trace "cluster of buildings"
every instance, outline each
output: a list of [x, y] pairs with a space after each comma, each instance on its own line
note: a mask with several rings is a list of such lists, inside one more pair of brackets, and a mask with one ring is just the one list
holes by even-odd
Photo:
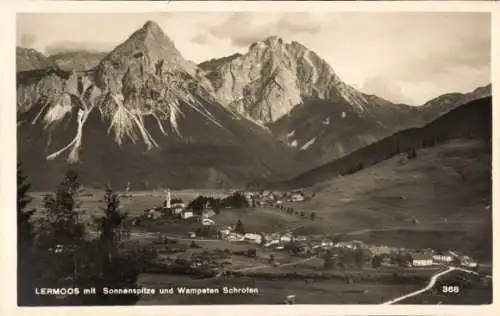
[[290, 203], [301, 202], [306, 201], [307, 197], [305, 193], [301, 191], [283, 192], [272, 191], [264, 190], [265, 191], [253, 192], [243, 192], [243, 194], [247, 199], [250, 205], [255, 206], [275, 206], [284, 204], [286, 202]]
[[414, 250], [402, 248], [396, 248], [385, 246], [370, 246], [369, 248], [373, 255], [377, 255], [381, 257], [383, 266], [390, 266], [395, 264], [395, 258], [396, 256], [408, 258], [407, 266], [416, 267], [427, 267], [437, 265], [458, 265], [469, 268], [475, 268], [479, 265], [474, 260], [467, 256], [454, 251], [438, 251], [431, 249]]
[[172, 199], [171, 192], [169, 188], [166, 193], [165, 200], [163, 206], [150, 209], [144, 211], [144, 217], [150, 219], [154, 220], [164, 218], [178, 218], [186, 220], [191, 218], [198, 217], [201, 223], [207, 226], [216, 224], [215, 222], [210, 218], [217, 214], [215, 212], [207, 203], [203, 209], [201, 215], [196, 215], [193, 210], [189, 209], [186, 204], [182, 200], [178, 199]]
[[[357, 240], [344, 241], [334, 242], [328, 238], [318, 239], [313, 239], [307, 236], [301, 235], [295, 235], [291, 232], [279, 233], [239, 233], [234, 231], [234, 227], [228, 227], [219, 230], [221, 238], [232, 241], [238, 241], [251, 243], [260, 245], [267, 248], [272, 248], [276, 250], [288, 250], [300, 256], [308, 256], [320, 253], [329, 249], [334, 250], [355, 250], [362, 249], [371, 255], [372, 258], [378, 255], [382, 258], [381, 266], [393, 266], [400, 263], [397, 258], [406, 258], [405, 265], [408, 267], [427, 267], [437, 265], [458, 265], [469, 268], [475, 268], [478, 264], [468, 256], [452, 251], [437, 251], [430, 249], [415, 250], [385, 246], [369, 245]], [[287, 245], [294, 245], [288, 248]]]

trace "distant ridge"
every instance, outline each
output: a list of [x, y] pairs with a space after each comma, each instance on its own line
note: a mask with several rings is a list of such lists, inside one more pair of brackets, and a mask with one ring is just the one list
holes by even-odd
[[426, 147], [431, 147], [455, 138], [468, 138], [481, 139], [491, 142], [492, 132], [492, 98], [488, 97], [469, 102], [454, 109], [443, 116], [420, 128], [413, 128], [402, 131], [369, 145], [341, 158], [311, 170], [305, 172], [296, 177], [275, 185], [280, 187], [293, 188], [307, 187], [331, 179], [340, 175], [346, 175], [388, 159], [396, 155]]

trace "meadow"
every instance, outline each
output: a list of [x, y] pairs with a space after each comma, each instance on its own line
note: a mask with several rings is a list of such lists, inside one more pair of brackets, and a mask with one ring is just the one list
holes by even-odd
[[282, 304], [288, 295], [296, 295], [298, 304], [376, 304], [400, 295], [403, 293], [415, 291], [419, 287], [415, 285], [395, 284], [386, 284], [363, 282], [352, 284], [347, 284], [340, 280], [334, 280], [307, 282], [303, 280], [270, 280], [254, 278], [233, 278], [229, 280], [221, 279], [201, 280], [193, 282], [191, 278], [185, 276], [144, 274], [140, 276], [139, 282], [142, 286], [155, 288], [185, 285], [191, 287], [201, 288], [206, 287], [212, 288], [225, 286], [236, 287], [250, 287], [259, 289], [259, 295], [201, 295], [197, 296], [165, 295], [143, 296], [137, 305], [204, 305], [219, 304], [223, 305], [234, 304]]

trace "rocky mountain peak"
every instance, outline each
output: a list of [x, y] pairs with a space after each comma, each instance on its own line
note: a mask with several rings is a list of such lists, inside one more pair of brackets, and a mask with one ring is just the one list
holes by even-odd
[[[98, 112], [103, 123], [108, 126], [108, 133], [112, 135], [116, 144], [121, 145], [128, 141], [136, 142], [141, 139], [148, 149], [159, 147], [158, 138], [173, 134], [182, 138], [182, 132], [179, 126], [189, 113], [196, 113], [216, 125], [220, 125], [203, 106], [207, 103], [216, 103], [211, 94], [211, 86], [207, 79], [200, 75], [197, 66], [184, 59], [173, 43], [155, 22], [147, 22], [126, 40], [103, 58], [95, 68], [84, 72], [66, 71], [37, 73], [37, 80], [33, 80], [34, 73], [20, 85], [18, 91], [18, 107], [25, 111], [40, 103], [46, 104], [42, 112], [48, 112], [43, 116], [47, 127], [59, 123], [74, 110], [78, 111], [77, 135], [73, 141], [48, 156], [50, 160], [69, 151], [69, 161], [77, 161], [83, 135], [88, 117], [93, 117]], [[151, 120], [155, 121], [161, 136], [153, 137], [146, 123]]]
[[163, 34], [163, 32], [161, 28], [157, 22], [149, 20], [150, 21], [146, 21], [143, 26], [142, 29], [148, 32], [160, 34]]
[[290, 112], [296, 106], [303, 103], [303, 98], [317, 98], [350, 103], [357, 111], [364, 111], [364, 106], [368, 102], [364, 97], [364, 95], [342, 81], [335, 73], [331, 66], [314, 52], [297, 42], [286, 42], [283, 38], [276, 36], [270, 36], [261, 41], [253, 43], [246, 54], [233, 58], [228, 58], [226, 63], [213, 64], [213, 68], [206, 70], [219, 100], [226, 106], [252, 119], [265, 123], [274, 122]]

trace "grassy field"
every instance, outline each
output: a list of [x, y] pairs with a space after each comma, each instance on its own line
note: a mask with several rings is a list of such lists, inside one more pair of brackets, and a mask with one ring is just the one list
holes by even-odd
[[275, 281], [260, 279], [244, 278], [205, 280], [198, 280], [194, 281], [190, 278], [185, 276], [179, 276], [148, 274], [142, 274], [139, 283], [143, 286], [157, 288], [184, 285], [194, 288], [210, 287], [210, 288], [226, 286], [235, 287], [250, 287], [259, 289], [259, 295], [193, 295], [189, 296], [175, 295], [165, 295], [143, 296], [137, 305], [193, 305], [228, 304], [282, 304], [287, 295], [296, 295], [298, 304], [376, 304], [400, 295], [404, 293], [414, 291], [419, 287], [414, 285], [367, 283], [346, 284], [345, 282], [334, 280], [310, 282], [286, 280]]
[[[154, 190], [150, 191], [132, 191], [126, 196], [122, 196], [123, 192], [116, 192], [120, 197], [121, 207], [131, 215], [142, 215], [144, 210], [159, 206], [161, 206], [165, 198], [165, 192], [161, 190]], [[105, 194], [104, 190], [89, 189], [84, 188], [80, 198], [82, 204], [82, 208], [86, 210], [91, 214], [100, 212], [104, 204], [103, 199]], [[186, 202], [188, 202], [200, 195], [217, 197], [221, 196], [225, 196], [230, 193], [225, 191], [192, 190], [172, 191], [172, 198], [179, 198]], [[29, 194], [34, 198], [31, 205], [38, 208], [42, 205], [43, 197], [49, 192], [34, 192]]]
[[419, 150], [417, 159], [407, 160], [402, 156], [395, 157], [349, 176], [340, 177], [307, 189], [317, 192], [316, 198], [307, 202], [294, 204], [294, 209], [308, 213], [314, 211], [320, 219], [296, 231], [301, 233], [320, 234], [351, 233], [352, 238], [378, 243], [415, 247], [426, 247], [437, 244], [445, 248], [474, 252], [484, 258], [491, 258], [491, 234], [492, 230], [491, 213], [486, 207], [491, 204], [491, 156], [485, 144], [474, 141], [455, 141], [438, 147]]

